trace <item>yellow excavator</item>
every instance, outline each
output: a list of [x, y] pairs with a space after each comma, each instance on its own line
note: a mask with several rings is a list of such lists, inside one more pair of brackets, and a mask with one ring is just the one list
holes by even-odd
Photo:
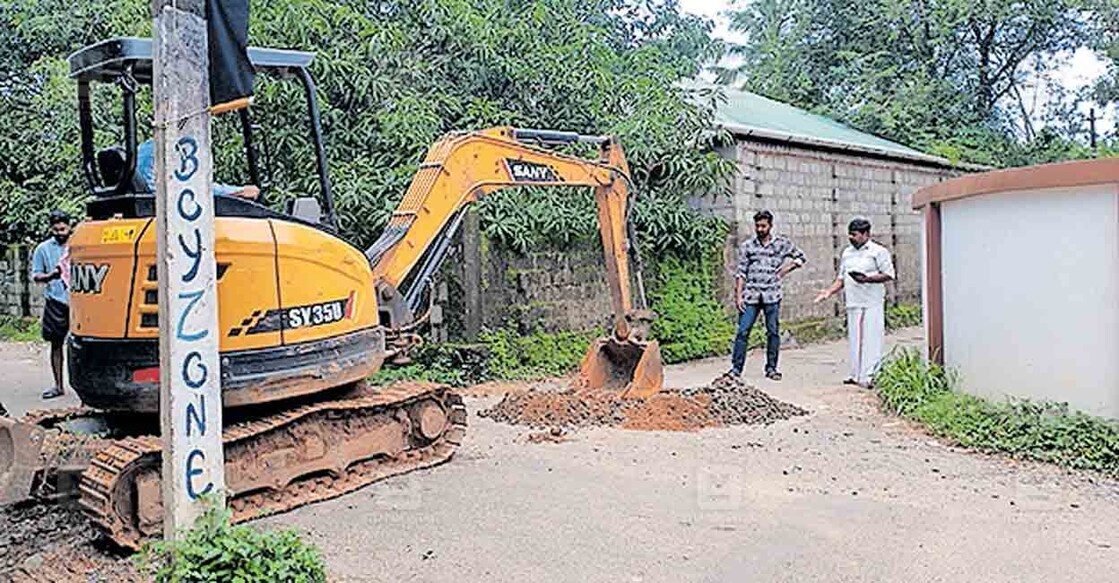
[[[470, 204], [497, 190], [514, 186], [593, 188], [614, 318], [610, 335], [593, 342], [581, 364], [579, 382], [584, 390], [617, 390], [626, 398], [644, 398], [661, 390], [663, 373], [658, 345], [644, 336], [650, 316], [641, 293], [631, 293], [633, 191], [622, 147], [612, 137], [504, 127], [448, 134], [433, 145], [380, 237], [364, 252], [340, 237], [328, 171], [309, 52], [251, 48], [249, 54], [256, 72], [301, 82], [307, 104], [309, 137], [317, 164], [319, 193], [290, 199], [282, 213], [268, 205], [268, 187], [256, 201], [234, 196], [215, 195], [215, 247], [219, 316], [227, 499], [236, 522], [336, 496], [383, 478], [448, 461], [463, 438], [467, 414], [460, 398], [445, 386], [407, 382], [376, 390], [363, 382], [384, 365], [403, 360], [419, 342], [431, 283]], [[76, 496], [89, 516], [120, 545], [133, 548], [161, 533], [158, 338], [159, 316], [153, 191], [138, 170], [136, 90], [151, 81], [151, 43], [147, 39], [115, 38], [80, 49], [68, 58], [77, 83], [83, 172], [93, 196], [71, 240], [71, 335], [68, 343], [69, 379], [84, 407], [30, 413], [19, 421], [0, 420], [0, 504], [30, 498]], [[123, 146], [96, 148], [91, 86], [95, 83], [113, 83], [123, 96]], [[249, 178], [260, 186], [262, 171], [250, 111], [238, 111]], [[598, 159], [583, 159], [550, 148], [578, 143], [598, 146]]]

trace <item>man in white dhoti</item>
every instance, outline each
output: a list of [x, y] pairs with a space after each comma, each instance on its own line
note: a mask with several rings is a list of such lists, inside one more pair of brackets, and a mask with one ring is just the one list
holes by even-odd
[[886, 295], [885, 282], [893, 280], [896, 276], [890, 252], [886, 248], [871, 240], [869, 220], [857, 218], [850, 222], [848, 230], [850, 244], [842, 253], [838, 277], [830, 287], [821, 291], [815, 299], [816, 303], [824, 301], [843, 289], [846, 303], [847, 323], [850, 351], [850, 373], [844, 384], [856, 384], [864, 388], [872, 388], [872, 379], [881, 362], [884, 342], [885, 326], [884, 304]]

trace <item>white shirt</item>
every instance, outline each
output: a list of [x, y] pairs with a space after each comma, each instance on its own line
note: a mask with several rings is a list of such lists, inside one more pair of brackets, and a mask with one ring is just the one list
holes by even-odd
[[892, 278], [896, 276], [890, 252], [872, 240], [857, 249], [851, 244], [842, 252], [840, 264], [840, 275], [843, 279], [845, 300], [847, 308], [864, 308], [884, 305], [886, 289], [884, 283], [858, 283], [848, 273], [853, 272], [860, 272], [866, 275], [887, 274]]

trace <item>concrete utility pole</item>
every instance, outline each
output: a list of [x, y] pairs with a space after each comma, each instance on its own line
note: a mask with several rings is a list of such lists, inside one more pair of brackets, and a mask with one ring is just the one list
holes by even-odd
[[224, 459], [221, 440], [222, 428], [218, 318], [214, 249], [214, 218], [210, 137], [208, 48], [205, 0], [151, 0], [154, 23], [153, 60], [153, 89], [155, 122], [157, 243], [160, 319], [160, 405], [163, 442], [162, 493], [165, 539], [180, 536], [204, 510], [198, 497], [209, 493], [224, 505]]

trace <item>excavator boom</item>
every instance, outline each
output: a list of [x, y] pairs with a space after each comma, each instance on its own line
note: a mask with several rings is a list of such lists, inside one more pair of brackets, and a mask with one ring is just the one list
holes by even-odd
[[[631, 287], [630, 258], [632, 232], [629, 221], [632, 199], [630, 174], [621, 145], [611, 136], [584, 136], [575, 133], [500, 127], [477, 132], [449, 134], [432, 146], [383, 234], [366, 253], [373, 270], [382, 317], [391, 329], [405, 329], [415, 323], [419, 297], [444, 257], [461, 220], [464, 208], [495, 190], [516, 186], [593, 188], [613, 315], [613, 333], [593, 343], [582, 363], [582, 384], [587, 388], [623, 388], [626, 396], [646, 396], [658, 392], [664, 382], [658, 344], [644, 340], [643, 331], [632, 324], [650, 319], [643, 294], [638, 294], [640, 307], [636, 309]], [[565, 154], [540, 146], [589, 142], [599, 147], [599, 159], [589, 160]]]

